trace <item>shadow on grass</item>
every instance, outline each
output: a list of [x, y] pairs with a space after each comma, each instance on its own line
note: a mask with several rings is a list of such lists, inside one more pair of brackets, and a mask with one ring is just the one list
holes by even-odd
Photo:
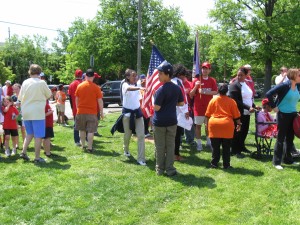
[[[51, 152], [51, 157], [48, 158], [50, 158], [54, 161], [61, 162], [67, 162], [68, 161], [67, 157], [59, 155], [52, 153]], [[47, 158], [49, 157], [44, 156]]]
[[[53, 146], [51, 147], [51, 151], [65, 151], [65, 147], [62, 147], [58, 145]], [[43, 150], [42, 148], [41, 151]]]
[[200, 188], [206, 187], [211, 189], [216, 187], [215, 181], [213, 178], [205, 176], [198, 177], [193, 174], [183, 174], [179, 173], [179, 174], [175, 176], [167, 177], [186, 186], [192, 186]]
[[91, 154], [93, 155], [103, 157], [101, 156], [115, 157], [119, 157], [120, 155], [120, 153], [119, 153], [114, 150], [109, 151], [109, 150], [104, 151], [100, 150], [100, 147], [98, 146], [97, 145], [94, 149], [94, 151], [90, 153], [91, 152], [84, 152], [87, 154]]
[[232, 174], [249, 175], [250, 175], [257, 177], [262, 176], [265, 174], [261, 171], [257, 170], [252, 170], [244, 168], [235, 167], [231, 169], [228, 169], [224, 170], [224, 172]]
[[251, 158], [252, 158], [258, 161], [263, 162], [271, 162], [273, 157], [272, 155], [267, 155], [263, 154], [259, 155], [255, 154], [251, 154]]
[[13, 156], [7, 157], [2, 157], [0, 158], [0, 162], [7, 163], [8, 164], [12, 163], [16, 163], [16, 160], [19, 159], [19, 156], [17, 155]]
[[31, 162], [34, 163], [35, 166], [42, 168], [48, 168], [60, 170], [67, 170], [71, 168], [71, 165], [69, 164], [61, 164], [55, 161], [50, 161], [52, 162], [41, 163], [37, 163]]

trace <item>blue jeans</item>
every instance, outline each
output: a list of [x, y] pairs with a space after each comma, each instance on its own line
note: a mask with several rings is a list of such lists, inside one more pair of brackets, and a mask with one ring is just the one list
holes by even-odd
[[191, 130], [186, 130], [186, 129], [184, 130], [185, 134], [185, 137], [186, 143], [190, 144], [193, 143], [195, 135], [195, 125], [193, 124], [191, 128]]

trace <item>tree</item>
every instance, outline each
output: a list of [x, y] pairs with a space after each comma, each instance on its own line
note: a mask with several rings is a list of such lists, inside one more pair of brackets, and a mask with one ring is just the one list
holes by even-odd
[[[66, 52], [65, 79], [73, 78], [74, 69], [78, 68], [85, 69], [89, 67], [90, 54], [94, 56], [95, 62], [94, 70], [98, 72], [108, 79], [121, 79], [122, 75], [126, 68], [136, 68], [137, 58], [136, 51], [137, 53], [138, 2], [134, 0], [115, 1], [111, 0], [100, 0], [100, 8], [96, 17], [86, 23], [81, 20], [76, 20], [65, 34], [60, 36], [60, 39], [67, 43]], [[151, 50], [150, 40], [153, 40], [158, 47], [165, 58], [173, 64], [177, 63], [192, 64], [192, 54], [193, 40], [189, 38], [190, 30], [186, 23], [182, 19], [178, 8], [164, 8], [161, 0], [144, 0], [143, 4], [142, 21], [142, 71], [146, 72], [148, 67]]]
[[[217, 0], [214, 8], [210, 13], [211, 18], [218, 23], [218, 33], [226, 37], [223, 42], [214, 42], [214, 48], [216, 49], [227, 44], [232, 47], [232, 59], [240, 59], [251, 64], [252, 61], [257, 67], [264, 68], [264, 92], [270, 89], [273, 65], [278, 66], [284, 62], [285, 65], [291, 66], [295, 63], [299, 64], [300, 48], [297, 34], [300, 30], [299, 22], [300, 22], [299, 12], [300, 8], [298, 0], [283, 0], [279, 1], [275, 0]], [[287, 60], [291, 60], [290, 64]]]

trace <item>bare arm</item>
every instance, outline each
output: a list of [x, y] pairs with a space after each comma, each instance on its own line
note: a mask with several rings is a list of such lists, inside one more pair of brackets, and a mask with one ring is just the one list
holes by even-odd
[[183, 102], [179, 102], [178, 101], [177, 106], [183, 106], [184, 105], [184, 101]]
[[102, 98], [99, 98], [98, 101], [99, 108], [100, 116], [103, 120], [104, 117], [103, 108], [103, 102]]
[[77, 108], [79, 99], [76, 95], [75, 99], [75, 103]]
[[159, 111], [161, 107], [162, 106], [156, 105], [154, 105], [154, 111]]

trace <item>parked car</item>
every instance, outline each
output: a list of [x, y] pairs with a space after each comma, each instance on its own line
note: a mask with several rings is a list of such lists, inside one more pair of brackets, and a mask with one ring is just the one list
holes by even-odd
[[109, 104], [119, 104], [120, 107], [122, 104], [120, 92], [121, 79], [117, 81], [109, 81], [100, 86], [103, 93], [103, 101], [105, 109], [107, 107], [108, 107]]

